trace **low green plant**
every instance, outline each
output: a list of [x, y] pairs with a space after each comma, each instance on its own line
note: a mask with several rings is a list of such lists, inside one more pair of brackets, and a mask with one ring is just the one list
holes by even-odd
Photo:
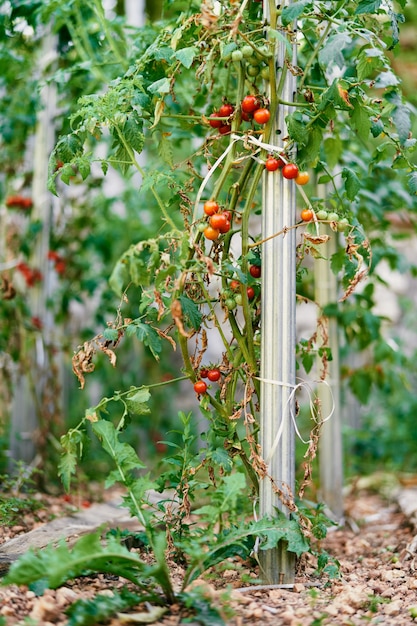
[[22, 463], [16, 463], [14, 474], [8, 474], [0, 475], [0, 484], [2, 487], [2, 493], [0, 493], [0, 524], [4, 526], [13, 526], [21, 521], [22, 516], [33, 513], [44, 506], [42, 502], [32, 497], [34, 482], [32, 477], [36, 470], [32, 468], [28, 468]]

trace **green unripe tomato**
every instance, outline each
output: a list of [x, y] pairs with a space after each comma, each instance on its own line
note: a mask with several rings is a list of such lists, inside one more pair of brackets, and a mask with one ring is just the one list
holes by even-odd
[[252, 66], [259, 66], [261, 62], [260, 61], [254, 54], [253, 56], [249, 57], [248, 60], [248, 64]]
[[341, 218], [337, 223], [337, 230], [340, 232], [344, 232], [348, 229], [349, 225], [347, 218]]
[[247, 68], [247, 72], [248, 76], [253, 77], [254, 77], [258, 76], [260, 71], [259, 66], [255, 66], [251, 65]]
[[242, 47], [241, 50], [243, 57], [247, 59], [253, 56], [254, 55], [254, 51], [252, 47], [250, 45], [246, 45]]
[[243, 57], [243, 55], [241, 51], [239, 50], [234, 50], [231, 55], [232, 61], [237, 62], [238, 62], [242, 61]]
[[335, 212], [332, 212], [328, 213], [327, 219], [332, 222], [338, 222], [339, 220], [339, 215]]
[[199, 232], [204, 232], [204, 231], [207, 226], [207, 222], [203, 221], [205, 222], [200, 222], [197, 227]]
[[242, 295], [240, 294], [236, 294], [234, 298], [235, 301], [238, 306], [241, 306], [243, 301]]
[[317, 220], [327, 220], [328, 218], [328, 213], [326, 210], [322, 209], [316, 213]]
[[225, 301], [225, 305], [228, 310], [232, 310], [236, 308], [237, 304], [236, 305], [236, 300], [233, 298], [229, 298]]
[[262, 67], [260, 74], [263, 80], [264, 79], [265, 81], [269, 81], [270, 74], [268, 66], [263, 66], [265, 67]]
[[230, 299], [234, 297], [234, 292], [230, 289], [225, 289], [222, 294], [224, 299], [225, 300], [226, 300]]

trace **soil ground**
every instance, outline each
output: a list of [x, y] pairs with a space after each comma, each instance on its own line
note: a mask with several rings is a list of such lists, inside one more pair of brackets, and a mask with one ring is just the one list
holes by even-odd
[[[260, 586], [257, 571], [247, 563], [237, 562], [230, 564], [233, 568], [214, 573], [195, 583], [205, 585], [206, 592], [216, 606], [225, 606], [225, 623], [231, 626], [258, 625], [275, 625], [303, 626], [336, 625], [359, 626], [365, 624], [391, 626], [406, 626], [417, 622], [417, 614], [416, 533], [417, 490], [411, 492], [411, 506], [399, 506], [399, 498], [387, 499], [373, 492], [356, 491], [345, 498], [346, 523], [329, 532], [321, 546], [340, 563], [340, 577], [332, 580], [316, 575], [316, 564], [313, 557], [303, 558], [298, 565], [295, 584], [291, 589]], [[63, 626], [68, 621], [64, 611], [76, 599], [93, 597], [96, 593], [110, 594], [126, 585], [126, 581], [112, 576], [97, 575], [92, 577], [79, 578], [56, 590], [47, 590], [44, 595], [39, 597], [25, 587], [9, 586], [0, 588], [0, 615], [8, 626], [28, 624], [42, 626]], [[11, 539], [45, 524], [51, 515], [62, 517], [74, 511], [74, 507], [60, 498], [43, 497], [45, 508], [22, 518], [21, 523], [10, 528], [4, 526], [0, 531], [0, 553]], [[177, 626], [182, 623], [199, 624], [183, 607], [174, 604], [163, 617], [153, 623], [157, 626]], [[172, 578], [180, 588], [182, 572], [178, 565], [170, 563]], [[125, 618], [118, 618], [111, 621], [111, 626], [127, 623]], [[134, 612], [146, 612], [148, 607], [135, 607]], [[79, 502], [80, 510], [88, 507], [89, 503]]]

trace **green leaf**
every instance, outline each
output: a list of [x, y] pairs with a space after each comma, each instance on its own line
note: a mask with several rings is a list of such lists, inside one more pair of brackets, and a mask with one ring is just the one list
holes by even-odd
[[359, 54], [356, 67], [358, 78], [361, 81], [370, 76], [374, 75], [376, 70], [381, 70], [384, 66], [382, 59], [382, 52], [380, 49], [372, 48], [366, 48]]
[[135, 110], [133, 113], [129, 115], [123, 127], [122, 132], [126, 140], [129, 144], [136, 152], [141, 153], [143, 149], [144, 144], [143, 123], [142, 119], [138, 115]]
[[197, 47], [191, 46], [176, 51], [174, 55], [173, 55], [182, 65], [188, 69], [190, 68], [195, 58], [199, 51]]
[[156, 360], [159, 360], [159, 354], [162, 349], [162, 342], [160, 337], [156, 330], [148, 324], [140, 322], [135, 322], [136, 331], [136, 335], [138, 339], [142, 342], [149, 348], [153, 355]]
[[180, 598], [184, 602], [185, 606], [195, 612], [195, 618], [191, 618], [193, 623], [197, 623], [203, 626], [225, 626], [225, 623], [219, 611], [207, 595], [207, 587], [203, 585], [200, 587], [196, 586], [189, 590], [180, 594]]
[[377, 137], [383, 133], [384, 131], [384, 127], [383, 122], [379, 119], [372, 119], [371, 122], [371, 128], [370, 126], [371, 133], [373, 137]]
[[148, 87], [148, 91], [152, 94], [166, 94], [170, 92], [170, 79], [166, 77], [156, 81], [150, 85]]
[[342, 171], [342, 177], [345, 181], [345, 186], [346, 194], [349, 200], [354, 200], [358, 193], [361, 188], [361, 184], [359, 179], [355, 172], [349, 168], [344, 167]]
[[182, 313], [189, 324], [196, 330], [200, 328], [202, 320], [202, 315], [199, 310], [197, 306], [191, 299], [184, 295], [182, 295], [178, 298], [181, 304]]
[[117, 295], [121, 297], [129, 281], [129, 273], [126, 261], [123, 257], [116, 263], [109, 279], [109, 283], [110, 287]]
[[326, 162], [331, 171], [339, 162], [341, 156], [343, 152], [343, 144], [339, 136], [330, 136], [325, 139], [323, 143], [323, 150]]
[[230, 456], [224, 448], [218, 447], [213, 450], [210, 454], [210, 457], [213, 461], [215, 463], [227, 471], [231, 470], [233, 466], [233, 462]]
[[173, 143], [171, 137], [166, 133], [160, 133], [158, 139], [158, 153], [161, 157], [165, 163], [167, 163], [171, 167], [173, 167]]
[[353, 393], [364, 406], [368, 402], [372, 388], [372, 377], [369, 373], [362, 370], [358, 370], [352, 373], [349, 380], [349, 386]]
[[352, 38], [345, 32], [341, 32], [330, 36], [322, 47], [319, 52], [319, 60], [321, 64], [327, 68], [328, 67], [333, 64], [341, 68], [345, 66], [345, 61], [342, 50], [351, 44]]
[[115, 341], [117, 340], [119, 336], [119, 331], [116, 329], [108, 328], [104, 330], [103, 335], [104, 338], [110, 341]]
[[356, 7], [355, 14], [362, 14], [367, 13], [372, 14], [377, 13], [382, 3], [382, 0], [361, 0]]
[[140, 388], [133, 388], [131, 392], [125, 397], [126, 404], [129, 412], [134, 415], [144, 415], [150, 413], [150, 408], [148, 405], [151, 396], [148, 387], [142, 387]]
[[287, 6], [284, 6], [282, 10], [281, 18], [283, 26], [287, 26], [288, 25], [302, 15], [305, 10], [307, 9], [311, 10], [313, 7], [313, 2], [310, 0], [300, 0], [291, 3]]
[[414, 171], [409, 174], [408, 179], [408, 187], [410, 191], [413, 195], [417, 195], [417, 171]]
[[65, 612], [69, 617], [67, 626], [94, 626], [97, 624], [106, 622], [119, 611], [124, 611], [137, 605], [148, 598], [132, 592], [123, 587], [120, 591], [114, 590], [111, 596], [101, 594], [97, 594], [93, 599], [83, 599], [77, 600], [68, 607]]
[[85, 535], [74, 544], [71, 550], [64, 541], [57, 546], [50, 545], [37, 553], [31, 550], [26, 553], [13, 563], [4, 581], [7, 584], [30, 585], [38, 581], [46, 580], [48, 588], [55, 589], [67, 581], [90, 572], [102, 572], [114, 574], [123, 577], [140, 586], [144, 586], [140, 579], [144, 576], [149, 576], [155, 571], [155, 567], [149, 566], [141, 560], [137, 553], [129, 552], [117, 539], [110, 536], [106, 543], [102, 543], [100, 531]]
[[100, 441], [104, 450], [108, 453], [116, 465], [120, 475], [120, 482], [124, 483], [126, 473], [138, 469], [142, 469], [146, 466], [140, 460], [132, 446], [124, 442], [120, 442], [118, 438], [119, 433], [111, 422], [104, 420], [100, 420], [92, 423], [92, 429]]
[[401, 94], [393, 90], [386, 93], [385, 96], [388, 101], [395, 105], [391, 114], [397, 131], [400, 142], [403, 146], [409, 136], [411, 131], [411, 118], [410, 109], [402, 101]]
[[368, 138], [370, 130], [371, 125], [371, 121], [368, 113], [361, 102], [356, 99], [352, 99], [353, 110], [350, 115], [351, 122], [354, 129], [360, 138], [364, 140]]
[[297, 111], [287, 116], [286, 120], [288, 131], [292, 139], [298, 143], [299, 147], [304, 146], [308, 140], [309, 130], [306, 126], [306, 122], [301, 113]]

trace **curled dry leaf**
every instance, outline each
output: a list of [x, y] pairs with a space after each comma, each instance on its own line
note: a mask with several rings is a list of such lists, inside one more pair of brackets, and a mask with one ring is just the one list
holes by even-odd
[[309, 233], [303, 233], [305, 239], [306, 239], [314, 245], [317, 245], [325, 243], [330, 239], [330, 236], [325, 234], [321, 235], [313, 235]]
[[180, 301], [177, 299], [172, 302], [171, 311], [173, 318], [178, 330], [183, 337], [190, 338], [191, 334], [186, 331], [184, 327], [183, 320], [183, 314], [181, 305]]

